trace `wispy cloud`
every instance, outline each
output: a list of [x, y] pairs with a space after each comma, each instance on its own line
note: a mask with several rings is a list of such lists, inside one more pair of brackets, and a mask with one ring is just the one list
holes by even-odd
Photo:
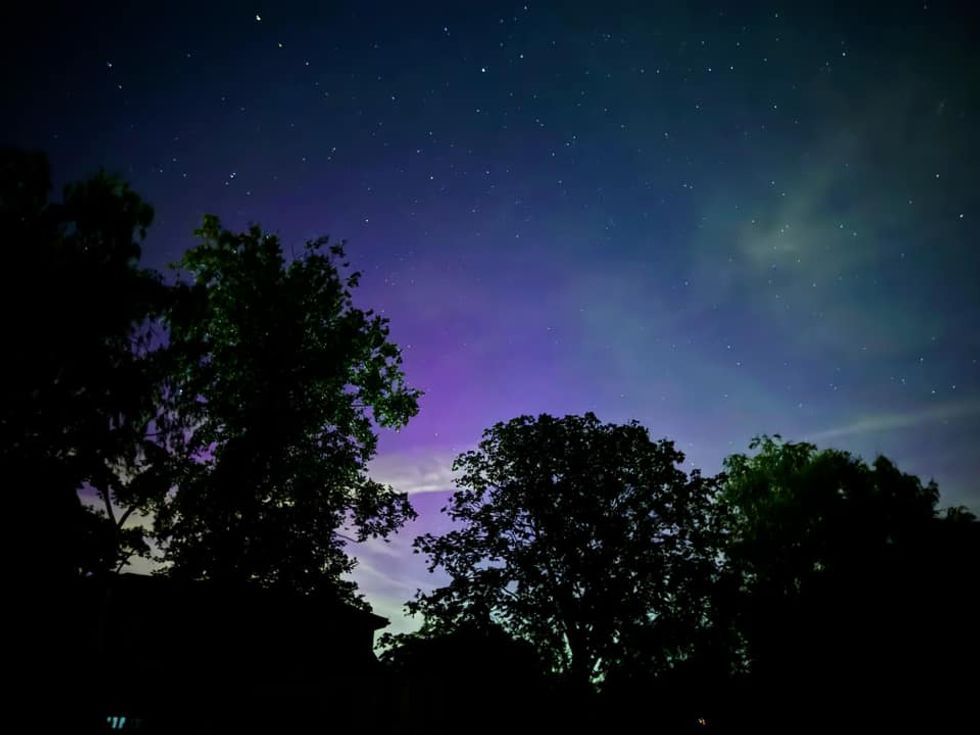
[[370, 465], [369, 474], [374, 480], [390, 485], [397, 491], [412, 494], [453, 490], [455, 476], [452, 470], [453, 454], [418, 454], [397, 453], [377, 457]]
[[847, 436], [869, 434], [913, 428], [926, 424], [980, 415], [980, 400], [949, 402], [908, 411], [876, 414], [861, 417], [851, 422], [810, 434], [806, 438], [812, 440], [823, 440]]
[[438, 586], [448, 583], [448, 578], [443, 572], [429, 573], [426, 566], [427, 561], [424, 557], [412, 553], [410, 535], [396, 534], [389, 543], [373, 540], [357, 545], [355, 552], [358, 563], [350, 576], [368, 599], [375, 613], [388, 618], [391, 624], [385, 631], [395, 633], [408, 632], [418, 628], [422, 620], [408, 617], [404, 607], [405, 603], [414, 598], [417, 590], [429, 591]]
[[916, 182], [935, 175], [933, 141], [941, 136], [943, 120], [927, 102], [935, 93], [926, 86], [909, 80], [899, 85], [887, 86], [857, 104], [829, 96], [826, 109], [835, 112], [824, 134], [810, 141], [808, 155], [763, 166], [767, 186], [760, 187], [760, 175], [747, 178], [743, 186], [757, 194], [753, 205], [733, 195], [734, 181], [706, 192], [692, 252], [691, 283], [706, 297], [738, 310], [748, 305], [775, 337], [824, 354], [848, 356], [857, 344], [871, 357], [907, 356], [927, 347], [949, 327], [931, 306], [929, 291], [935, 283], [948, 283], [948, 293], [960, 293], [959, 276], [942, 268], [949, 258], [959, 243], [955, 217], [945, 216], [939, 187], [928, 187], [914, 198], [909, 192]]

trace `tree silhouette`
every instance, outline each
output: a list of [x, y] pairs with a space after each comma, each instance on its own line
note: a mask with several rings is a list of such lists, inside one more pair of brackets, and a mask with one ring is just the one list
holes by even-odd
[[354, 307], [350, 291], [358, 285], [359, 273], [344, 274], [343, 246], [320, 239], [308, 243], [302, 256], [287, 263], [278, 239], [254, 226], [244, 233], [229, 232], [211, 215], [197, 232], [202, 242], [187, 252], [178, 265], [183, 272], [168, 319], [171, 359], [167, 411], [185, 428], [177, 453], [186, 460], [177, 467], [174, 490], [157, 511], [157, 532], [172, 574], [197, 579], [254, 583], [306, 592], [328, 589], [354, 602], [355, 584], [340, 579], [355, 563], [344, 551], [343, 528], [362, 538], [386, 535], [415, 514], [405, 496], [366, 477], [365, 466], [376, 450], [375, 425], [399, 427], [416, 413], [418, 392], [405, 386], [398, 347], [388, 341], [387, 320]]
[[[146, 439], [154, 418], [155, 351], [150, 324], [165, 307], [167, 292], [157, 273], [140, 267], [141, 242], [152, 219], [152, 209], [118, 179], [103, 173], [65, 188], [62, 202], [49, 202], [50, 171], [44, 154], [9, 150], [0, 156], [0, 221], [8, 276], [1, 293], [6, 375], [0, 389], [0, 475], [5, 483], [31, 487], [32, 493], [9, 493], [10, 499], [44, 511], [47, 531], [45, 542], [35, 545], [33, 567], [57, 578], [113, 570], [133, 554], [146, 551], [142, 529], [126, 525], [132, 513], [146, 508], [145, 500], [155, 446]], [[101, 508], [97, 511], [79, 501], [78, 491], [85, 487], [93, 491]]]
[[933, 482], [924, 486], [918, 478], [900, 472], [886, 457], [879, 457], [870, 467], [857, 458], [840, 450], [820, 450], [810, 443], [784, 442], [777, 437], [763, 436], [749, 446], [759, 451], [753, 456], [734, 454], [725, 461], [726, 479], [722, 498], [731, 512], [729, 554], [755, 582], [783, 592], [802, 589], [814, 577], [849, 567], [859, 560], [879, 556], [886, 548], [897, 546], [935, 516], [939, 490]]
[[976, 522], [960, 508], [940, 519], [936, 511], [938, 487], [901, 472], [886, 458], [879, 456], [871, 466], [846, 452], [764, 437], [753, 441], [754, 456], [736, 454], [726, 460], [727, 477], [720, 500], [728, 515], [727, 565], [740, 582], [739, 627], [745, 639], [755, 694], [755, 729], [784, 730], [789, 719], [796, 730], [822, 730], [840, 726], [878, 728], [910, 724], [916, 716], [935, 725], [938, 699], [957, 690], [956, 669], [975, 663], [976, 645], [948, 648], [938, 643], [938, 629], [962, 617], [968, 608], [964, 576], [977, 563]]
[[[586, 688], [637, 654], [634, 644], [650, 654], [649, 664], [683, 655], [689, 632], [705, 623], [704, 583], [713, 571], [708, 507], [716, 484], [694, 470], [689, 477], [676, 466], [684, 459], [668, 440], [651, 441], [645, 428], [634, 422], [626, 425], [604, 424], [590, 413], [562, 418], [523, 416], [487, 429], [478, 448], [458, 457], [453, 467], [460, 473], [448, 512], [461, 527], [438, 538], [428, 534], [417, 539], [414, 548], [429, 555], [430, 569], [444, 568], [451, 583], [407, 604], [410, 612], [424, 615], [422, 635], [450, 631], [465, 625], [498, 626], [514, 637], [531, 643], [547, 667], [562, 674], [572, 686]], [[655, 649], [644, 644], [655, 639]]]

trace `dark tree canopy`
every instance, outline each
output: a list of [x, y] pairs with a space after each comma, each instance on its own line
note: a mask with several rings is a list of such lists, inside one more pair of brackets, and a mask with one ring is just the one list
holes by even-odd
[[924, 485], [917, 477], [900, 472], [890, 460], [879, 456], [871, 466], [846, 452], [831, 449], [819, 450], [811, 443], [782, 442], [777, 436], [757, 438], [749, 447], [758, 450], [754, 455], [732, 454], [725, 463], [724, 505], [729, 509], [730, 555], [754, 584], [798, 590], [817, 574], [832, 573], [864, 560], [877, 558], [890, 547], [896, 548], [935, 517], [939, 491], [934, 482]]
[[155, 537], [175, 575], [287, 587], [304, 592], [329, 588], [352, 600], [355, 586], [340, 579], [354, 564], [344, 552], [344, 531], [359, 538], [385, 536], [414, 514], [405, 497], [369, 479], [363, 470], [376, 449], [376, 426], [401, 427], [417, 410], [418, 392], [405, 386], [399, 349], [388, 340], [387, 320], [354, 307], [351, 294], [360, 277], [343, 262], [343, 247], [318, 240], [308, 244], [303, 256], [287, 262], [278, 239], [254, 227], [242, 234], [229, 232], [210, 216], [198, 232], [202, 242], [184, 255], [176, 285], [138, 264], [153, 210], [120, 180], [104, 173], [65, 188], [62, 202], [49, 202], [50, 172], [44, 155], [5, 150], [0, 157], [0, 223], [10, 277], [0, 293], [7, 375], [0, 390], [0, 474], [5, 484], [30, 482], [33, 494], [11, 494], [29, 509], [43, 507], [50, 537], [39, 546], [35, 565], [61, 578], [116, 570], [135, 553], [149, 553], [145, 531], [133, 518], [156, 516]]
[[[65, 188], [62, 202], [49, 202], [50, 172], [44, 155], [6, 150], [0, 157], [0, 230], [3, 234], [6, 278], [0, 302], [4, 328], [5, 377], [0, 390], [0, 472], [5, 482], [29, 483], [37, 491], [30, 495], [32, 504], [46, 508], [50, 539], [58, 549], [60, 573], [107, 572], [146, 547], [139, 528], [125, 527], [130, 512], [146, 508], [136, 487], [151, 463], [144, 439], [155, 414], [153, 345], [148, 324], [165, 309], [166, 291], [157, 273], [140, 267], [141, 242], [152, 217], [152, 209], [119, 180], [104, 173]], [[95, 492], [102, 509], [95, 513], [80, 503], [77, 493], [84, 486]]]
[[870, 465], [846, 452], [764, 436], [752, 443], [753, 455], [734, 455], [726, 460], [726, 479], [721, 498], [727, 517], [726, 563], [740, 584], [737, 619], [744, 640], [755, 693], [768, 704], [756, 703], [753, 710], [768, 729], [782, 731], [789, 715], [822, 732], [846, 718], [856, 727], [908, 726], [918, 717], [938, 724], [940, 698], [964, 690], [959, 671], [975, 662], [976, 644], [941, 644], [942, 628], [965, 628], [977, 610], [967, 578], [976, 571], [979, 538], [976, 520], [959, 508], [943, 517], [937, 513], [938, 487], [900, 471], [889, 459], [880, 456]]
[[654, 638], [677, 654], [686, 639], [682, 632], [702, 625], [704, 610], [703, 583], [712, 572], [708, 510], [715, 484], [695, 470], [689, 476], [677, 466], [684, 458], [668, 440], [652, 441], [646, 429], [635, 422], [625, 425], [603, 424], [592, 414], [560, 418], [523, 416], [487, 429], [478, 448], [456, 458], [457, 487], [447, 511], [460, 527], [438, 538], [428, 534], [415, 540], [416, 549], [430, 556], [430, 569], [443, 568], [452, 582], [408, 604], [410, 611], [424, 615], [423, 632], [451, 630], [472, 622], [497, 625], [514, 637], [531, 643], [547, 666], [581, 685], [599, 680], [634, 655], [633, 645]]
[[308, 243], [302, 256], [287, 262], [278, 238], [254, 226], [240, 234], [223, 229], [216, 218], [208, 215], [197, 233], [202, 243], [188, 251], [178, 265], [184, 273], [167, 319], [172, 357], [168, 397], [169, 410], [186, 425], [178, 453], [188, 460], [178, 467], [174, 491], [158, 513], [158, 532], [173, 574], [233, 582], [251, 582], [309, 592], [329, 588], [353, 600], [354, 585], [340, 579], [355, 563], [345, 552], [340, 530], [347, 528], [360, 539], [386, 535], [415, 514], [405, 496], [366, 477], [365, 466], [377, 448], [374, 426], [399, 427], [416, 413], [418, 392], [405, 386], [399, 349], [388, 340], [387, 320], [353, 306], [351, 291], [358, 283], [359, 273], [344, 274], [343, 247], [321, 239]]

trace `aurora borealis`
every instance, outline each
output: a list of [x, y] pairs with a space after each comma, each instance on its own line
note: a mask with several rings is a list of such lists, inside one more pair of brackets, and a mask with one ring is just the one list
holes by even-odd
[[408, 545], [416, 532], [440, 527], [453, 455], [476, 444], [484, 427], [520, 414], [594, 412], [604, 421], [640, 420], [656, 435], [674, 439], [692, 465], [714, 473], [727, 453], [745, 451], [752, 435], [772, 433], [895, 460], [902, 469], [939, 482], [943, 503], [980, 507], [976, 442], [980, 436], [980, 251], [977, 244], [980, 86], [978, 11], [948, 2], [827, 4], [818, 10], [791, 3], [278, 3], [271, 5], [75, 3], [23, 10], [5, 18], [3, 62], [6, 106], [0, 143], [45, 150], [61, 183], [104, 169], [121, 174], [157, 210], [143, 260], [162, 268], [193, 243], [192, 230], [209, 211], [234, 228], [256, 221], [296, 246], [321, 233], [347, 239], [350, 261], [365, 274], [355, 298], [390, 318], [392, 339], [403, 347], [408, 383], [425, 391], [419, 415], [399, 434], [382, 434], [375, 475], [415, 495], [420, 519], [391, 542], [362, 548], [358, 581], [377, 611], [389, 616], [428, 579]]

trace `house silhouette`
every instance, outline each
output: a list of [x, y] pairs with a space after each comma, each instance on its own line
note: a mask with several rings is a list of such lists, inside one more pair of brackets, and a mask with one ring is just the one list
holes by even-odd
[[78, 635], [73, 637], [67, 662], [74, 683], [71, 698], [78, 710], [76, 731], [98, 732], [197, 733], [299, 732], [331, 726], [355, 733], [383, 731], [385, 679], [373, 651], [374, 632], [388, 624], [386, 619], [324, 595], [307, 596], [249, 586], [178, 580], [162, 576], [123, 574], [101, 579], [79, 579], [72, 596], [72, 616]]

